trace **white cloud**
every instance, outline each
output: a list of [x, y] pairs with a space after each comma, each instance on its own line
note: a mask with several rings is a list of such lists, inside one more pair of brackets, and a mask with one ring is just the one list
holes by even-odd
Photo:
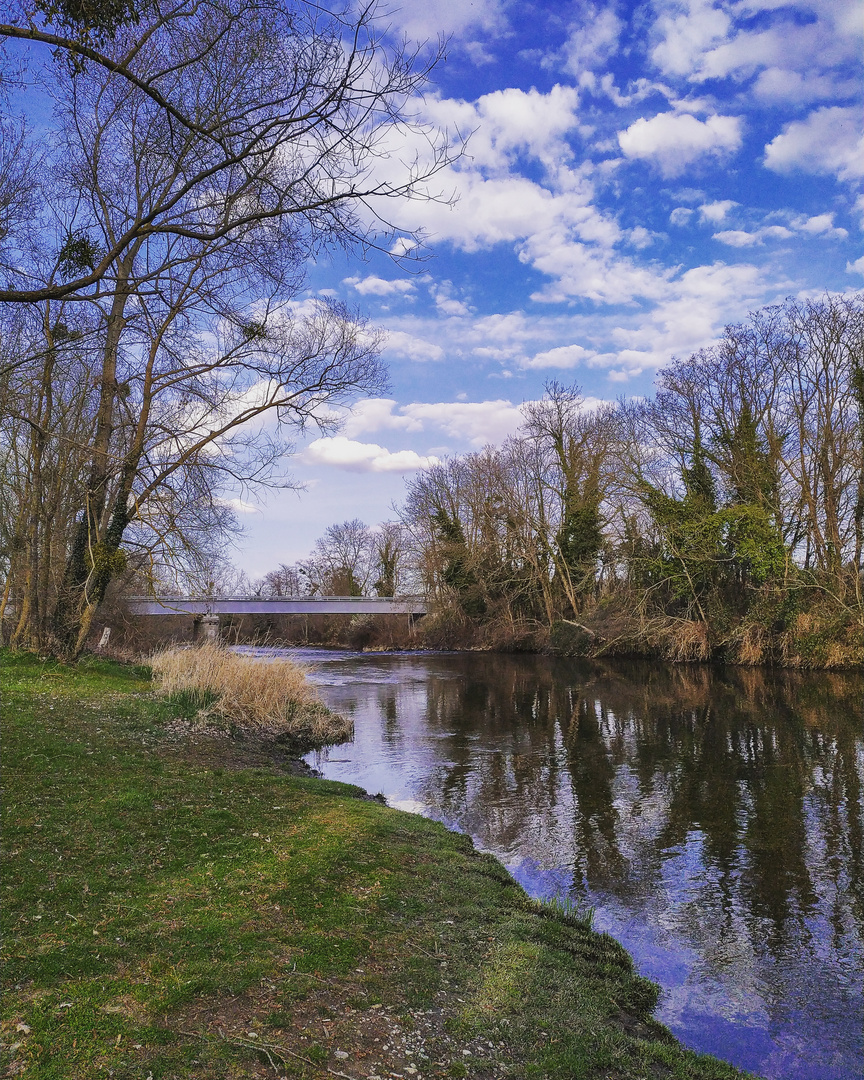
[[[501, 243], [517, 243], [556, 222], [584, 240], [617, 243], [622, 233], [613, 215], [594, 207], [595, 187], [590, 175], [595, 167], [589, 160], [573, 168], [572, 138], [579, 133], [577, 89], [555, 85], [546, 95], [533, 90], [508, 89], [485, 95], [473, 103], [435, 96], [415, 105], [428, 123], [471, 134], [466, 155], [436, 174], [433, 193], [456, 198], [452, 203], [446, 198], [406, 200], [398, 206], [398, 226], [406, 232], [419, 230], [432, 242], [447, 241], [462, 252], [471, 253]], [[382, 147], [378, 169], [395, 178], [399, 160], [410, 160], [415, 151], [423, 157], [423, 145], [399, 143], [393, 134], [393, 146]], [[381, 215], [392, 220], [394, 206], [381, 207]]]
[[577, 344], [558, 347], [538, 353], [532, 359], [523, 361], [520, 366], [526, 369], [540, 369], [549, 368], [570, 369], [588, 361], [596, 354]]
[[[766, 282], [757, 266], [721, 262], [683, 270], [658, 264], [642, 265], [611, 253], [569, 243], [566, 236], [542, 245], [542, 254], [526, 244], [526, 260], [556, 279], [536, 298], [551, 303], [592, 296], [611, 306], [606, 310], [569, 308], [502, 312], [489, 316], [440, 321], [418, 318], [402, 321], [403, 326], [428, 339], [437, 331], [438, 340], [452, 361], [500, 366], [497, 373], [529, 380], [535, 372], [601, 369], [610, 377], [624, 380], [667, 363], [674, 356], [686, 355], [717, 340], [725, 324], [794, 287], [788, 279]], [[427, 446], [436, 445], [430, 425], [440, 422], [448, 438], [473, 445], [500, 440], [519, 419], [509, 402], [465, 403], [466, 412], [459, 412], [462, 403], [405, 406], [362, 405], [377, 428], [427, 432]]]
[[367, 434], [387, 429], [396, 430], [418, 431], [423, 428], [420, 423], [394, 413], [397, 403], [394, 399], [382, 398], [366, 398], [355, 403], [341, 425], [343, 433], [350, 438], [363, 434]]
[[[344, 424], [344, 430], [350, 435], [366, 434], [388, 429], [412, 432], [436, 433], [436, 437], [444, 436], [461, 444], [478, 447], [491, 443], [499, 443], [515, 431], [521, 422], [521, 412], [511, 401], [502, 399], [473, 402], [459, 400], [450, 402], [412, 403], [399, 407], [394, 399], [368, 399], [355, 405]], [[367, 445], [351, 442], [352, 447]]]
[[717, 201], [699, 206], [700, 217], [702, 221], [709, 221], [713, 223], [718, 223], [725, 218], [729, 210], [739, 204], [735, 201], [726, 199]]
[[475, 324], [475, 332], [478, 337], [498, 343], [506, 342], [511, 343], [518, 343], [529, 340], [534, 335], [534, 330], [530, 322], [521, 310], [504, 313], [498, 313], [480, 318]]
[[555, 84], [547, 94], [533, 89], [504, 88], [479, 97], [475, 102], [446, 98], [430, 97], [423, 103], [424, 116], [434, 124], [469, 135], [465, 157], [470, 167], [504, 172], [518, 154], [532, 156], [553, 170], [561, 159], [571, 157], [570, 151], [563, 137], [578, 126], [579, 91], [574, 87]]
[[772, 216], [785, 216], [786, 225], [772, 224], [764, 225], [751, 231], [741, 230], [726, 230], [712, 234], [714, 239], [729, 246], [741, 248], [761, 245], [767, 240], [786, 240], [796, 235], [818, 236], [824, 239], [845, 239], [848, 235], [846, 230], [834, 226], [834, 213], [828, 212], [810, 217], [789, 214]]
[[415, 253], [421, 245], [419, 240], [412, 237], [400, 236], [393, 241], [389, 253], [398, 257], [408, 257]]
[[793, 237], [794, 233], [785, 226], [763, 226], [753, 232], [741, 230], [728, 230], [714, 233], [713, 238], [726, 245], [740, 248], [763, 244], [766, 239], [783, 240]]
[[356, 276], [343, 279], [343, 283], [350, 286], [362, 295], [387, 296], [404, 295], [414, 290], [413, 282], [401, 279], [393, 280], [387, 280], [377, 276], [371, 275], [363, 279]]
[[610, 7], [602, 8], [592, 4], [584, 4], [579, 11], [577, 20], [570, 30], [564, 49], [564, 68], [577, 78], [604, 65], [617, 51], [619, 38], [622, 28], [621, 22]]
[[607, 366], [613, 381], [619, 381], [667, 363], [675, 356], [685, 356], [716, 341], [725, 324], [739, 317], [741, 312], [757, 306], [765, 292], [758, 268], [746, 264], [730, 265], [717, 261], [710, 265], [696, 267], [665, 283], [665, 293], [651, 309], [613, 328], [609, 336], [615, 348], [597, 355], [591, 366]]
[[377, 444], [354, 441], [342, 435], [329, 438], [319, 438], [308, 445], [302, 457], [308, 464], [329, 466], [357, 472], [408, 472], [428, 468], [438, 463], [438, 458], [431, 456], [421, 456], [411, 449], [392, 452]]
[[863, 256], [853, 262], [847, 262], [846, 269], [847, 273], [858, 273], [864, 275], [864, 256]]
[[454, 298], [443, 295], [439, 293], [435, 298], [436, 308], [444, 315], [450, 317], [459, 317], [469, 315], [470, 311], [469, 307], [464, 303]]
[[782, 67], [772, 67], [766, 69], [759, 74], [751, 91], [755, 97], [769, 104], [777, 104], [804, 103], [848, 97], [856, 93], [858, 86], [854, 80], [839, 79], [832, 74], [793, 71]]
[[861, 117], [859, 108], [832, 106], [817, 109], [804, 120], [790, 123], [765, 148], [765, 166], [774, 171], [787, 174], [796, 170], [816, 174], [835, 174], [840, 180], [853, 180], [864, 174], [864, 137], [861, 133]]
[[421, 422], [425, 430], [430, 425], [441, 430], [449, 437], [479, 447], [491, 443], [499, 443], [516, 430], [522, 419], [520, 410], [508, 400], [499, 399], [480, 402], [467, 402], [415, 403], [404, 406], [401, 411], [409, 419]]
[[[856, 63], [860, 28], [860, 5], [853, 0], [827, 3], [822, 0], [799, 0], [795, 3], [717, 3], [712, 0], [655, 0], [658, 17], [651, 31], [658, 40], [650, 56], [663, 74], [682, 77], [694, 82], [731, 78], [739, 82], [757, 76], [754, 91], [761, 100], [804, 101], [836, 96], [852, 88], [843, 69], [849, 62]], [[792, 7], [809, 10], [807, 19], [789, 17]], [[751, 17], [758, 12], [762, 16], [757, 22]]]
[[434, 299], [438, 312], [447, 317], [460, 317], [470, 315], [471, 311], [467, 304], [452, 295], [453, 290], [452, 281], [446, 280], [437, 285], [431, 284], [430, 292]]
[[238, 498], [218, 498], [214, 501], [219, 505], [227, 507], [236, 513], [245, 515], [261, 513], [261, 508], [255, 505]]
[[619, 146], [628, 158], [644, 160], [655, 163], [663, 175], [669, 177], [679, 175], [687, 167], [706, 155], [723, 156], [735, 151], [741, 146], [741, 118], [715, 114], [702, 121], [689, 113], [676, 113], [668, 112], [659, 114], [649, 119], [640, 118], [625, 130], [618, 133]]
[[638, 226], [628, 231], [628, 241], [630, 245], [638, 250], [642, 250], [650, 246], [655, 240], [655, 234], [641, 226]]
[[460, 0], [435, 0], [434, 4], [425, 0], [400, 0], [399, 4], [388, 8], [388, 15], [411, 39], [423, 41], [436, 38], [440, 35], [458, 35], [455, 40], [464, 42], [467, 31], [484, 31], [488, 33], [502, 30], [506, 27], [501, 0], [472, 0], [471, 4]]
[[566, 231], [558, 229], [532, 238], [524, 247], [523, 256], [535, 267], [553, 280], [541, 290], [532, 294], [531, 300], [552, 303], [575, 297], [588, 298], [602, 303], [617, 304], [630, 302], [637, 297], [659, 299], [665, 294], [667, 287], [666, 281], [675, 271], [640, 264], [630, 258], [620, 257], [610, 250], [574, 241]]
[[812, 216], [808, 218], [795, 218], [792, 223], [795, 228], [802, 232], [826, 238], [845, 239], [848, 235], [847, 230], [834, 226], [834, 215], [832, 211]]
[[676, 207], [671, 212], [669, 217], [670, 223], [676, 226], [683, 226], [687, 225], [693, 213], [693, 209], [686, 207]]
[[459, 199], [453, 207], [438, 203], [413, 203], [404, 208], [405, 216], [412, 216], [411, 227], [424, 229], [432, 240], [449, 241], [463, 252], [472, 253], [501, 242], [515, 242], [531, 235], [550, 222], [561, 221], [578, 223], [580, 217], [584, 220], [599, 217], [597, 211], [590, 209], [591, 191], [555, 194], [539, 184], [518, 175], [487, 179], [477, 172], [463, 171], [449, 174]]
[[388, 330], [385, 350], [406, 357], [411, 360], [420, 362], [441, 360], [445, 353], [440, 346], [402, 331], [396, 330]]
[[686, 2], [664, 2], [657, 3], [660, 13], [653, 32], [661, 39], [652, 51], [652, 59], [660, 70], [670, 75], [689, 76], [697, 69], [703, 55], [718, 43], [726, 40], [732, 22], [726, 12], [714, 6], [711, 0], [690, 0]]

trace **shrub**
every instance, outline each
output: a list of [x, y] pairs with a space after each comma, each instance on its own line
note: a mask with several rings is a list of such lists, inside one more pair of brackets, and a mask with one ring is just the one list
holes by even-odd
[[307, 669], [285, 658], [259, 659], [238, 654], [210, 643], [195, 648], [173, 648], [155, 654], [150, 663], [160, 692], [184, 707], [197, 707], [200, 719], [221, 721], [235, 733], [266, 735], [304, 748], [345, 741], [353, 732], [353, 721], [332, 712], [318, 700], [316, 692], [306, 679]]
[[552, 623], [550, 634], [550, 650], [557, 654], [567, 656], [589, 656], [596, 643], [596, 636], [585, 627], [580, 624], [566, 620], [559, 620]]

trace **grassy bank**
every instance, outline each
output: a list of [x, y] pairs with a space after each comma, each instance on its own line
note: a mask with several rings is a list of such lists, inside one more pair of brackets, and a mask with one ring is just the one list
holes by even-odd
[[635, 975], [627, 954], [611, 939], [530, 902], [496, 861], [434, 823], [387, 808], [342, 785], [295, 776], [261, 744], [209, 736], [190, 741], [175, 706], [153, 693], [147, 672], [100, 661], [69, 669], [31, 657], [3, 655], [5, 754], [4, 994], [2, 1008], [2, 1075], [47, 1078], [123, 1078], [370, 1077], [730, 1077], [742, 1075], [725, 1064], [685, 1051], [650, 1019], [656, 988]]

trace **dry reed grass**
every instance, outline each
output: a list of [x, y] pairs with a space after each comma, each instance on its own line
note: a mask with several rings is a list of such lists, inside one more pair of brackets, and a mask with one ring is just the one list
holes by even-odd
[[218, 721], [240, 734], [265, 735], [309, 747], [345, 741], [353, 732], [353, 721], [332, 712], [318, 700], [316, 692], [306, 679], [307, 669], [287, 659], [277, 658], [262, 660], [237, 654], [210, 643], [191, 648], [173, 648], [156, 653], [150, 661], [159, 692], [198, 709], [199, 720], [206, 722]]
[[708, 626], [705, 622], [669, 618], [661, 620], [659, 626], [652, 627], [656, 651], [666, 660], [677, 663], [684, 662], [704, 662], [711, 658], [711, 647]]
[[764, 626], [754, 623], [749, 623], [738, 628], [730, 644], [730, 659], [737, 664], [750, 666], [763, 664], [770, 655], [770, 635]]

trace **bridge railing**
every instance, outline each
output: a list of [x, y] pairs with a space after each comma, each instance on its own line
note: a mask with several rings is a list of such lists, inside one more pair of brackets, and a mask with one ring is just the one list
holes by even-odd
[[135, 615], [160, 615], [183, 614], [198, 616], [249, 614], [404, 614], [416, 617], [426, 614], [428, 610], [425, 598], [418, 596], [372, 597], [317, 596], [309, 597], [226, 598], [162, 597], [130, 597], [127, 601], [128, 608]]

